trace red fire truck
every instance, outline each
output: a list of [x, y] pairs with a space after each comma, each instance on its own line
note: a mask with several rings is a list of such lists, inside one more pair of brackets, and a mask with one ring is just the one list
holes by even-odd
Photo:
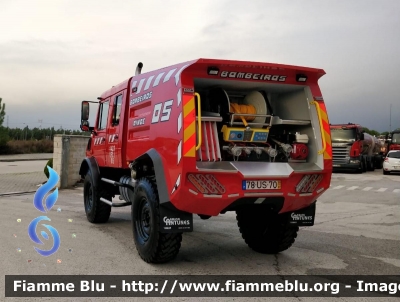
[[390, 151], [391, 150], [400, 150], [400, 129], [396, 129], [388, 134], [387, 136], [386, 134], [386, 144], [387, 148], [386, 153]]
[[[82, 101], [81, 129], [92, 133], [79, 173], [84, 179], [84, 205], [87, 218], [92, 223], [107, 222], [112, 207], [131, 206], [133, 237], [139, 255], [145, 262], [160, 263], [173, 259], [180, 249], [182, 233], [193, 231], [193, 213], [204, 219], [231, 211], [236, 211], [240, 232], [248, 246], [261, 253], [277, 253], [289, 248], [294, 242], [300, 226], [313, 226], [317, 199], [330, 187], [332, 167], [332, 154], [329, 123], [318, 80], [325, 72], [321, 69], [265, 63], [208, 59], [198, 59], [142, 74], [142, 63], [138, 64], [135, 75], [101, 94], [94, 125], [89, 125], [89, 101]], [[120, 203], [112, 199], [119, 195]]]
[[365, 133], [362, 126], [358, 124], [349, 123], [347, 124], [330, 124], [332, 139], [333, 161], [333, 170], [348, 170], [357, 171], [361, 173], [364, 172], [382, 168], [384, 154], [384, 144], [377, 138], [367, 133]]

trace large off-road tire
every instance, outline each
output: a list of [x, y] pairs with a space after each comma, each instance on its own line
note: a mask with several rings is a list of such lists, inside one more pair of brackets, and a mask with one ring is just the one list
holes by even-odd
[[256, 206], [246, 207], [236, 211], [239, 229], [247, 245], [254, 250], [261, 253], [272, 254], [276, 254], [289, 248], [294, 243], [299, 227], [288, 224], [288, 214], [279, 214], [267, 212], [267, 209]]
[[155, 183], [146, 178], [142, 178], [137, 183], [135, 189], [133, 201], [131, 209], [133, 235], [136, 248], [141, 258], [148, 263], [162, 263], [167, 262], [175, 258], [179, 251], [181, 245], [182, 233], [161, 233], [159, 225], [160, 218], [158, 194]]
[[111, 199], [111, 195], [103, 187], [103, 190], [100, 186], [94, 187], [94, 182], [93, 177], [89, 170], [85, 177], [84, 182], [84, 205], [87, 218], [89, 222], [94, 223], [103, 223], [107, 222], [110, 216], [111, 210], [111, 206], [108, 205], [100, 201], [100, 196], [109, 200]]

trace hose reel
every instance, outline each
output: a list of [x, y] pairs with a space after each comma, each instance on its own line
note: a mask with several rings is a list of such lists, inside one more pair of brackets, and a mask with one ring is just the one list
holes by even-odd
[[266, 102], [262, 94], [257, 91], [253, 91], [244, 98], [242, 104], [235, 103], [231, 103], [228, 96], [225, 91], [226, 99], [229, 105], [230, 113], [233, 114], [233, 120], [238, 121], [242, 121], [244, 127], [229, 127], [225, 125], [222, 127], [223, 137], [225, 141], [236, 142], [240, 141], [247, 142], [266, 142], [268, 137], [269, 129], [257, 128], [251, 128], [249, 125], [250, 121], [252, 123], [263, 124], [265, 121], [267, 113], [267, 107]]

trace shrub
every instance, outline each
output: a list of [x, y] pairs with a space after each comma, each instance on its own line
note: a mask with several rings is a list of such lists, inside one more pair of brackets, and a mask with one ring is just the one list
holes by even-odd
[[3, 154], [18, 154], [41, 153], [53, 153], [53, 141], [51, 140], [11, 140], [7, 142], [6, 148], [0, 151]]
[[6, 153], [8, 148], [7, 147], [7, 143], [9, 140], [8, 134], [6, 129], [0, 125], [0, 152]]
[[53, 158], [49, 159], [44, 168], [44, 174], [45, 174], [48, 179], [49, 177], [48, 165], [51, 168], [53, 168]]

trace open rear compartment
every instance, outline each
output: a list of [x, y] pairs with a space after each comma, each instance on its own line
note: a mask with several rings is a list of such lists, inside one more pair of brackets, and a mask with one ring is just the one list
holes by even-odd
[[310, 89], [307, 85], [293, 85], [282, 83], [263, 83], [235, 80], [196, 78], [194, 82], [196, 97], [200, 96], [200, 111], [196, 99], [196, 109], [197, 121], [196, 125], [197, 137], [197, 142], [200, 147], [196, 152], [197, 166], [199, 170], [227, 170], [257, 169], [257, 163], [261, 162], [272, 163], [267, 171], [263, 171], [262, 175], [287, 175], [294, 171], [322, 171], [323, 163], [318, 151], [321, 145], [321, 136], [318, 117], [315, 110], [310, 103], [313, 99]]

